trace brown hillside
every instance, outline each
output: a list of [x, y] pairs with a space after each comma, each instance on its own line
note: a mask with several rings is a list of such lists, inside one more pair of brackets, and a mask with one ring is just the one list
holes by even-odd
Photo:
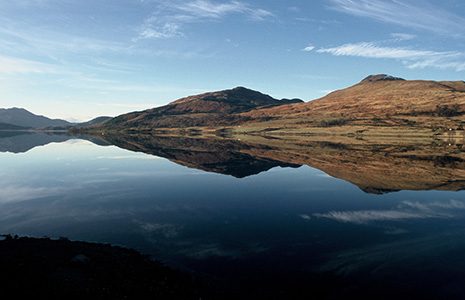
[[144, 111], [131, 113], [119, 116], [106, 123], [104, 127], [132, 129], [133, 128], [141, 129], [204, 126], [226, 126], [244, 121], [249, 118], [237, 115], [238, 113], [245, 112], [258, 108], [269, 107], [298, 102], [304, 102], [298, 99], [290, 100], [285, 99], [281, 100], [275, 99], [268, 95], [242, 87], [238, 87], [233, 89], [208, 93], [182, 98], [164, 106]]
[[455, 120], [462, 120], [465, 112], [465, 82], [461, 81], [454, 82], [446, 81], [440, 82], [415, 80], [409, 81], [384, 75], [372, 75], [355, 85], [348, 88], [333, 92], [324, 97], [310, 102], [256, 110], [242, 114], [253, 119], [273, 119], [300, 120], [304, 119], [317, 125], [345, 125], [342, 123], [378, 124], [393, 121], [406, 121], [410, 125], [426, 124], [433, 125], [447, 118]]

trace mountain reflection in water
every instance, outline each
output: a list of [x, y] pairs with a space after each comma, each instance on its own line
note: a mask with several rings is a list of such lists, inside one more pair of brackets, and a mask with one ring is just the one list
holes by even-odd
[[276, 167], [288, 167], [295, 168], [305, 165], [318, 169], [333, 177], [342, 179], [355, 185], [367, 193], [379, 194], [404, 190], [434, 190], [457, 191], [465, 188], [465, 150], [462, 150], [462, 144], [451, 144], [450, 142], [436, 140], [432, 141], [408, 142], [402, 141], [375, 143], [358, 139], [348, 139], [332, 141], [312, 138], [293, 139], [289, 138], [271, 138], [255, 136], [245, 140], [230, 138], [191, 136], [162, 136], [131, 134], [119, 134], [99, 136], [77, 136], [24, 132], [9, 133], [4, 131], [0, 136], [0, 152], [25, 152], [35, 147], [54, 142], [61, 142], [71, 139], [84, 139], [99, 145], [114, 145], [120, 148], [165, 158], [175, 163], [192, 168], [242, 178], [258, 174]]
[[[134, 248], [171, 266], [200, 276], [233, 299], [267, 299], [356, 298], [362, 294], [365, 298], [462, 298], [465, 293], [465, 229], [465, 193], [456, 191], [465, 188], [464, 153], [457, 141], [376, 139], [366, 140], [349, 137], [289, 137], [240, 136], [231, 137], [124, 135], [74, 136], [63, 134], [20, 132], [11, 133], [1, 132], [0, 137], [0, 153], [0, 173], [0, 232], [37, 237], [47, 236], [56, 237], [65, 236], [73, 240], [102, 242]], [[225, 294], [211, 299], [226, 299]]]

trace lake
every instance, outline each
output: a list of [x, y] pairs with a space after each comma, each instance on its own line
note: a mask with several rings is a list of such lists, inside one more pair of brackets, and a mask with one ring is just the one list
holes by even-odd
[[108, 243], [133, 248], [177, 269], [192, 273], [231, 295], [277, 298], [313, 296], [331, 298], [362, 294], [367, 297], [422, 296], [429, 298], [458, 298], [465, 293], [465, 191], [465, 155], [460, 144], [450, 141], [369, 141], [348, 139], [335, 142], [327, 139], [285, 139], [258, 137], [179, 137], [138, 135], [118, 136], [74, 136], [39, 133], [1, 132], [0, 137], [0, 232], [37, 237], [47, 236]]

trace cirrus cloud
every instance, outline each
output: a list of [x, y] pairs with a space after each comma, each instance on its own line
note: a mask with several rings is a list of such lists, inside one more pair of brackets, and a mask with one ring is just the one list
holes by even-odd
[[242, 15], [254, 21], [262, 21], [274, 15], [267, 10], [253, 6], [244, 2], [237, 1], [221, 2], [221, 3], [208, 0], [196, 0], [187, 2], [171, 1], [159, 1], [153, 14], [145, 20], [138, 31], [138, 36], [133, 40], [136, 41], [146, 39], [164, 39], [182, 36], [184, 35], [183, 30], [184, 25], [192, 23], [215, 21], [219, 20], [229, 15]]
[[352, 15], [361, 17], [370, 18], [374, 20], [410, 28], [424, 30], [440, 34], [445, 34], [457, 37], [463, 36], [463, 32], [465, 27], [465, 18], [444, 10], [440, 7], [433, 5], [427, 1], [397, 0], [329, 0], [332, 8], [338, 11]]
[[45, 63], [29, 60], [0, 55], [0, 73], [14, 74], [17, 73], [56, 73], [56, 69], [51, 65]]
[[329, 219], [335, 221], [344, 223], [363, 224], [382, 221], [402, 221], [414, 219], [451, 218], [463, 216], [463, 212], [465, 209], [465, 202], [452, 199], [452, 200], [440, 202], [421, 202], [403, 201], [395, 208], [387, 210], [369, 210], [347, 211], [332, 211], [325, 213], [316, 213], [312, 215], [313, 217]]
[[441, 69], [452, 69], [456, 71], [465, 71], [465, 53], [457, 51], [436, 51], [398, 47], [380, 46], [373, 42], [361, 42], [359, 43], [351, 43], [329, 48], [321, 48], [316, 51], [319, 53], [324, 53], [336, 56], [347, 56], [367, 58], [392, 59], [399, 60], [410, 69], [423, 68], [431, 67]]

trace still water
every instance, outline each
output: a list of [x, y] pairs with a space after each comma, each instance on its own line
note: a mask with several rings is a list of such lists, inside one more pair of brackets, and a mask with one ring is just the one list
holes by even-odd
[[[417, 150], [398, 146], [394, 154], [392, 146], [367, 150], [359, 145], [346, 146], [323, 143], [290, 146], [282, 151], [275, 142], [253, 144], [236, 141], [211, 141], [194, 138], [133, 137], [128, 139], [76, 137], [39, 134], [1, 133], [0, 138], [0, 232], [38, 237], [67, 237], [73, 240], [103, 242], [134, 248], [176, 268], [193, 273], [233, 293], [299, 295], [333, 297], [362, 293], [375, 296], [424, 294], [428, 297], [458, 297], [465, 294], [465, 192], [458, 191], [464, 187], [462, 151], [438, 146], [429, 152], [420, 144]], [[394, 158], [384, 160], [375, 155]]]

